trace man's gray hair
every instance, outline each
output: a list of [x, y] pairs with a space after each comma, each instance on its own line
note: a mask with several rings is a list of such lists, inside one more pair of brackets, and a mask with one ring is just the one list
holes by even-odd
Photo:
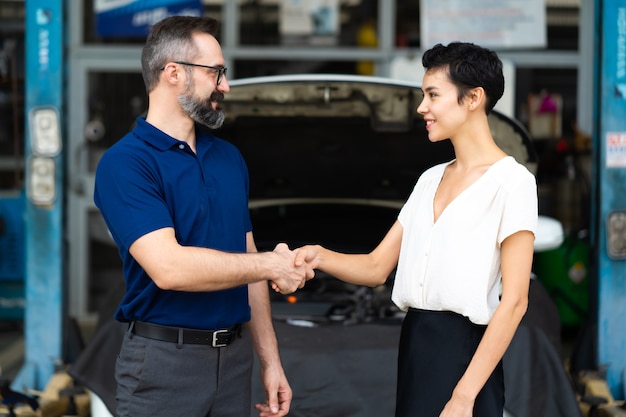
[[[208, 17], [180, 16], [173, 16], [162, 20], [153, 26], [148, 36], [141, 55], [142, 73], [147, 93], [151, 92], [156, 86], [163, 68], [168, 62], [177, 61], [193, 61], [198, 54], [198, 50], [193, 38], [193, 33], [206, 33], [217, 38], [219, 31], [219, 21]], [[186, 68], [189, 73], [192, 68]]]

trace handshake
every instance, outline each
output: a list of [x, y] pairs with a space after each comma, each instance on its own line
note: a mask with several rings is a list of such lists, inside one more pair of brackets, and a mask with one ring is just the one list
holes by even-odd
[[285, 243], [279, 243], [272, 252], [275, 256], [276, 265], [273, 269], [271, 276], [269, 280], [273, 290], [285, 294], [293, 293], [298, 289], [303, 288], [306, 282], [314, 277], [315, 271], [319, 264], [319, 255], [316, 246], [305, 246], [291, 251]]

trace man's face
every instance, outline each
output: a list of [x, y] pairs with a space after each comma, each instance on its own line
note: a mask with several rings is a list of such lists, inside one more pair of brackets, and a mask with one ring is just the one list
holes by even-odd
[[183, 111], [194, 121], [211, 129], [216, 129], [222, 126], [225, 116], [219, 104], [224, 99], [224, 94], [217, 90], [213, 91], [208, 98], [204, 98], [196, 96], [196, 87], [193, 77], [187, 77], [186, 86], [184, 93], [177, 97]]

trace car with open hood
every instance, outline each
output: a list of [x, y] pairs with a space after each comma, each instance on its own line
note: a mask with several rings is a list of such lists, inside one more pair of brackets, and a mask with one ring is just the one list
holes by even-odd
[[[278, 242], [286, 242], [291, 248], [310, 243], [318, 243], [330, 248], [346, 252], [368, 252], [376, 246], [393, 223], [421, 173], [435, 164], [453, 159], [455, 154], [449, 141], [429, 142], [423, 119], [416, 110], [422, 98], [422, 92], [418, 84], [385, 78], [344, 75], [309, 74], [252, 78], [230, 81], [230, 90], [222, 104], [227, 119], [217, 135], [233, 143], [239, 148], [248, 164], [250, 176], [250, 208], [255, 237], [260, 250], [271, 250]], [[517, 121], [495, 110], [488, 117], [493, 136], [500, 147], [534, 173], [537, 167], [537, 157], [526, 129]], [[353, 306], [355, 294], [371, 299], [372, 294], [351, 285], [341, 283], [319, 272], [297, 296], [301, 300], [322, 300], [344, 310], [346, 298]], [[369, 306], [370, 313], [378, 314], [390, 307], [388, 293], [390, 285], [379, 291], [383, 302]]]

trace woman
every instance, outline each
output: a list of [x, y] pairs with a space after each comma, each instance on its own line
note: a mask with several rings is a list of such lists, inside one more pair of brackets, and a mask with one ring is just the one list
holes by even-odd
[[417, 110], [424, 118], [430, 142], [451, 140], [456, 156], [455, 160], [432, 167], [422, 174], [396, 221], [380, 244], [370, 254], [341, 254], [316, 245], [300, 249], [296, 259], [305, 259], [333, 276], [350, 283], [373, 286], [383, 284], [397, 264], [392, 300], [398, 307], [408, 312], [403, 321], [399, 348], [396, 417], [502, 417], [504, 404], [504, 390], [501, 360], [526, 310], [537, 216], [536, 182], [533, 175], [497, 146], [491, 134], [487, 116], [503, 93], [504, 81], [501, 62], [495, 53], [473, 44], [455, 42], [447, 46], [437, 45], [424, 54], [422, 61], [426, 70], [422, 86], [424, 97]]

